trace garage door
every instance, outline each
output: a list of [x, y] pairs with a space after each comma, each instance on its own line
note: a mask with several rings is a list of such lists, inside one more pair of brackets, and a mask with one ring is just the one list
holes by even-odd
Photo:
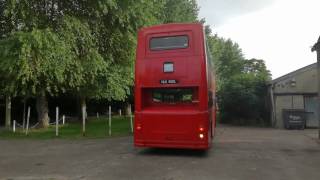
[[319, 123], [319, 114], [317, 106], [317, 97], [305, 97], [305, 111], [307, 112], [306, 125], [307, 128], [314, 128], [318, 127]]

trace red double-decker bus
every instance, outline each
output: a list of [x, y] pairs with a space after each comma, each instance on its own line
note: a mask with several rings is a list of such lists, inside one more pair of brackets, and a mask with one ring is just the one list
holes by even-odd
[[214, 132], [216, 122], [215, 97], [215, 78], [209, 52], [206, 43], [204, 29], [202, 24], [166, 24], [141, 29], [138, 34], [138, 40], [135, 69], [135, 110], [134, 133], [134, 146], [139, 147], [189, 148], [192, 149], [209, 149]]

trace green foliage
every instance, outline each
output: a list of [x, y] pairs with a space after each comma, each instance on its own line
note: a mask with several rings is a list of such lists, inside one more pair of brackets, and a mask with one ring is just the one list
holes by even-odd
[[209, 36], [207, 39], [210, 50], [212, 54], [213, 60], [215, 65], [215, 69], [217, 74], [219, 85], [218, 90], [220, 87], [220, 85], [231, 77], [232, 76], [241, 73], [243, 69], [244, 58], [243, 57], [242, 52], [238, 45], [230, 40], [231, 39], [226, 40], [217, 36], [218, 35], [213, 35], [215, 36]]
[[256, 59], [252, 58], [254, 59], [246, 60], [244, 63], [244, 67], [243, 69], [244, 73], [249, 73], [253, 75], [259, 79], [261, 79], [263, 81], [270, 81], [271, 79], [271, 75], [269, 70], [267, 70], [267, 68], [264, 62], [264, 60]]
[[198, 20], [198, 13], [199, 9], [196, 0], [162, 0], [158, 2], [163, 4], [161, 11], [160, 10], [161, 14], [158, 15], [158, 18], [162, 20], [163, 23], [168, 23], [187, 22], [197, 22]]
[[56, 94], [65, 88], [64, 84], [66, 80], [73, 82], [77, 80], [76, 79], [73, 74], [73, 60], [68, 47], [58, 36], [49, 29], [43, 30], [34, 30], [30, 32], [21, 32], [13, 33], [11, 36], [0, 41], [0, 47], [3, 51], [0, 51], [0, 72], [2, 75], [2, 81], [6, 83], [6, 84], [3, 88], [6, 93], [25, 95], [31, 94], [35, 95], [43, 90], [51, 94]]
[[246, 60], [243, 56], [240, 47], [229, 39], [226, 40], [215, 35], [210, 34], [211, 30], [207, 27], [207, 37], [209, 48], [210, 48], [215, 66], [217, 85], [218, 105], [220, 116], [220, 121], [224, 123], [231, 123], [247, 125], [257, 125], [255, 124], [266, 125], [269, 123], [269, 115], [266, 104], [267, 100], [267, 83], [270, 79], [270, 74], [265, 65], [264, 61], [255, 59]]
[[[89, 89], [93, 87], [97, 83], [99, 79], [103, 78], [108, 73], [107, 68], [107, 64], [104, 60], [102, 56], [98, 51], [98, 48], [96, 40], [91, 31], [88, 24], [79, 20], [75, 18], [66, 16], [60, 24], [58, 34], [61, 39], [63, 39], [66, 44], [70, 49], [70, 52], [68, 52], [72, 57], [74, 61], [74, 73], [71, 75], [75, 76], [78, 81], [66, 81], [68, 89], [82, 95], [88, 96], [89, 92]], [[95, 89], [91, 90], [94, 91]]]
[[[80, 96], [82, 100], [89, 98], [116, 100], [124, 100], [129, 93], [130, 87], [133, 83], [133, 65], [135, 52], [136, 30], [142, 26], [161, 22], [155, 17], [156, 1], [148, 1], [140, 0], [134, 1], [100, 0], [94, 1], [72, 0], [61, 1], [53, 0], [6, 0], [0, 2], [0, 45], [4, 50], [0, 55], [0, 72], [5, 74], [1, 77], [2, 94], [6, 94], [21, 96], [37, 96], [57, 95], [68, 92], [76, 96]], [[38, 117], [46, 117], [40, 116], [40, 112], [46, 112], [46, 103], [42, 106], [38, 105]]]
[[[69, 91], [90, 98], [101, 98], [121, 100], [125, 99], [133, 82], [133, 66], [136, 42], [136, 30], [142, 26], [161, 22], [154, 14], [161, 4], [154, 1], [146, 1], [142, 0], [132, 1], [126, 0], [122, 1], [112, 0], [85, 1], [79, 0], [54, 1], [50, 0], [7, 0], [0, 2], [0, 31], [3, 38], [2, 45], [6, 50], [1, 54], [4, 66], [0, 72], [8, 72], [5, 78], [10, 86], [5, 85], [6, 92], [21, 95], [29, 94], [36, 95], [41, 88], [52, 95]], [[38, 67], [30, 66], [32, 61], [36, 63]], [[22, 65], [21, 57], [25, 57], [23, 62], [27, 62]], [[10, 60], [21, 64], [14, 65]], [[29, 47], [29, 51], [25, 51], [25, 47]], [[33, 42], [32, 38], [38, 40]], [[45, 35], [48, 31], [48, 36]]]
[[266, 82], [256, 77], [252, 74], [241, 73], [241, 74], [232, 77], [226, 82], [218, 92], [219, 98], [219, 105], [221, 116], [221, 121], [224, 123], [232, 123], [246, 125], [255, 125], [253, 124], [268, 125], [268, 116], [266, 108], [267, 87]]

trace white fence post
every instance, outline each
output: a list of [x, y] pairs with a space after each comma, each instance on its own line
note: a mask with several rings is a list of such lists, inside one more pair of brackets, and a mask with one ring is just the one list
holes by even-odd
[[120, 108], [119, 111], [119, 116], [122, 116], [122, 112]]
[[97, 118], [99, 118], [99, 113], [97, 111]]
[[112, 133], [111, 128], [112, 123], [111, 122], [111, 106], [109, 106], [109, 135], [110, 137]]
[[56, 107], [56, 136], [59, 136], [59, 107]]
[[28, 135], [29, 126], [30, 112], [30, 106], [28, 107], [27, 118], [26, 131], [26, 135]]
[[130, 119], [131, 131], [133, 134], [133, 120], [132, 113], [131, 104], [129, 104], [129, 113]]
[[16, 120], [13, 120], [13, 133], [15, 133], [16, 129]]
[[56, 136], [59, 136], [59, 121], [57, 117], [56, 120]]
[[62, 116], [63, 126], [65, 123], [65, 115]]

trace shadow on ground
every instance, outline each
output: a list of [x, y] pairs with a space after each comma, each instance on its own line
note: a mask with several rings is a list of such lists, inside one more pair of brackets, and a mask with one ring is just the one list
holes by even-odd
[[208, 156], [208, 151], [206, 150], [200, 150], [184, 149], [180, 149], [162, 148], [148, 148], [144, 149], [139, 149], [137, 153], [137, 155], [146, 156], [167, 156], [186, 157], [195, 157], [204, 158]]

